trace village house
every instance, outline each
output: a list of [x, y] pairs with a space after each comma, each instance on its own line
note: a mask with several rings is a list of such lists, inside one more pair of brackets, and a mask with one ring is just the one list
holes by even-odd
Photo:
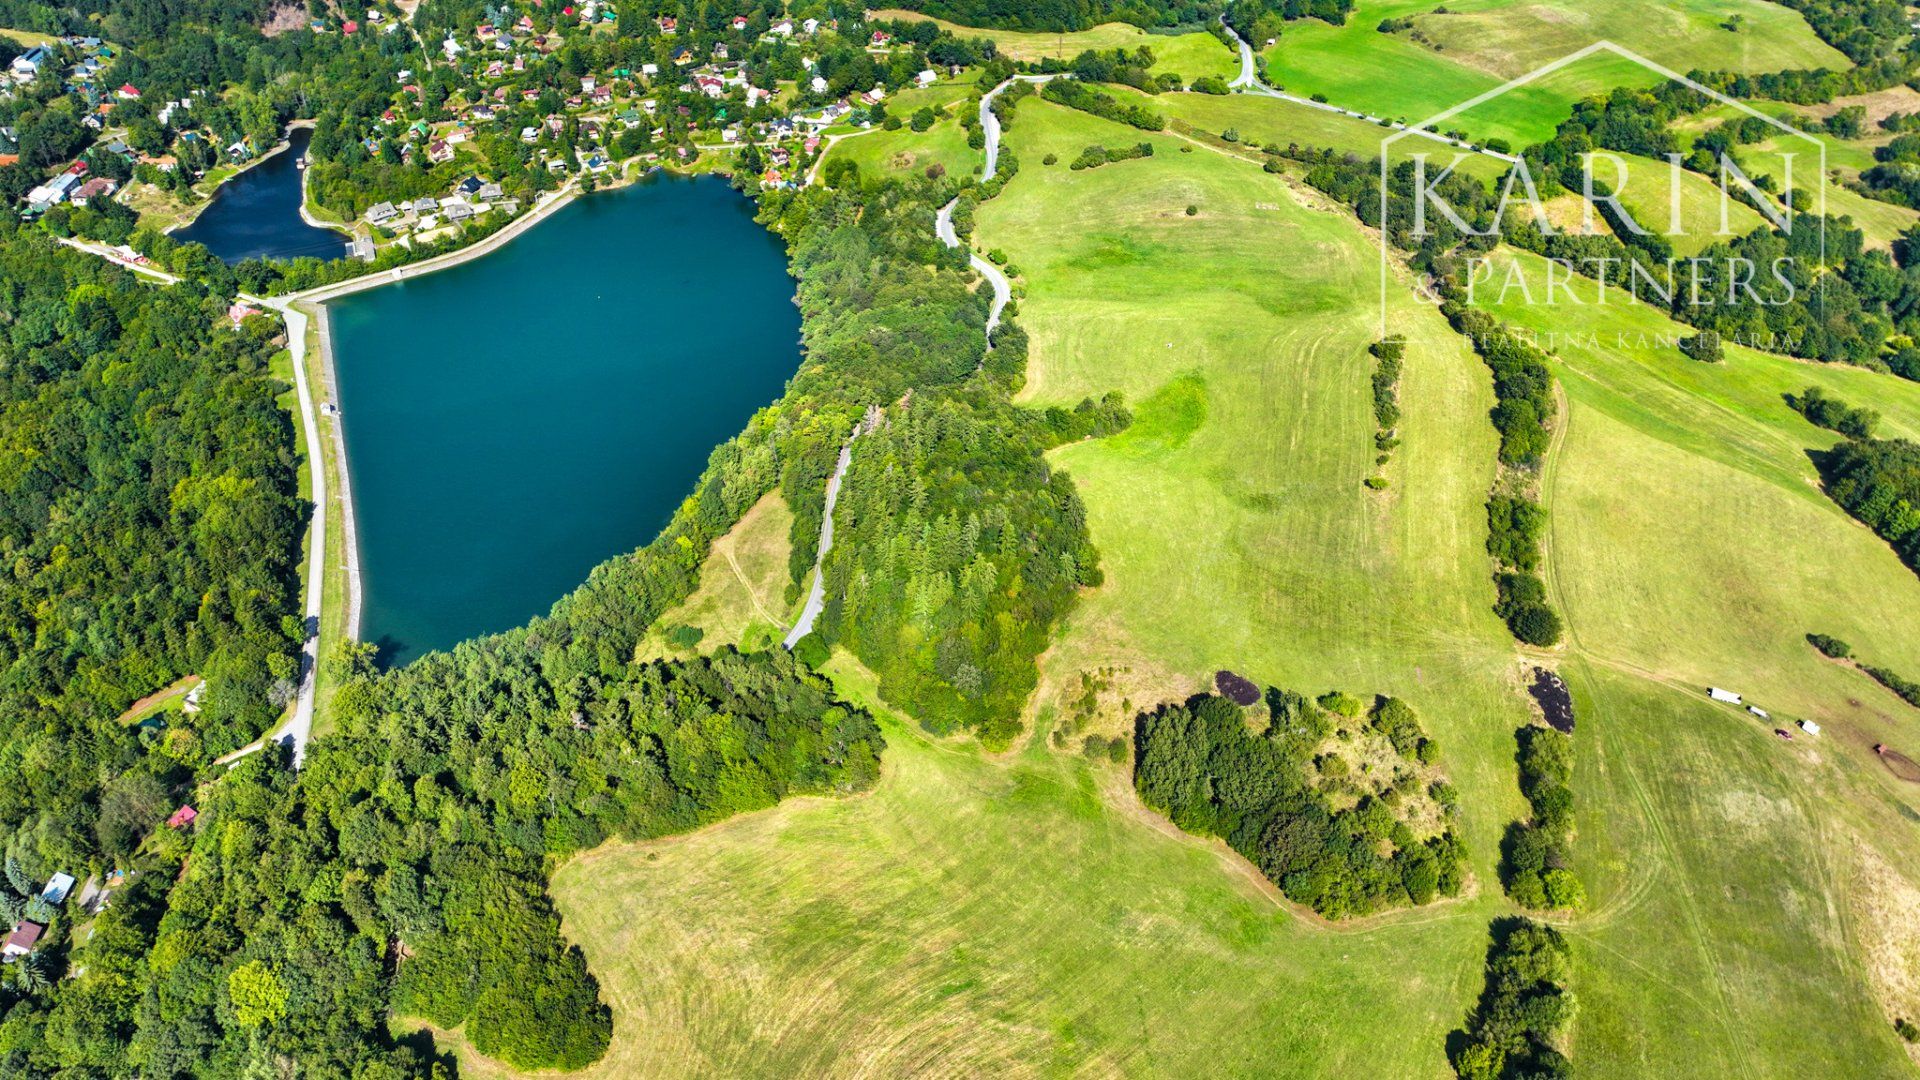
[[427, 150], [428, 160], [437, 164], [451, 161], [455, 154], [453, 147], [446, 139], [437, 139], [429, 143]]
[[55, 906], [62, 905], [77, 881], [74, 877], [65, 873], [54, 873], [49, 879], [40, 896], [43, 901]]
[[10, 964], [13, 959], [26, 955], [32, 951], [46, 930], [46, 926], [35, 921], [22, 919], [13, 929], [11, 933], [0, 948], [0, 957]]
[[[261, 309], [243, 301], [236, 300], [228, 308], [227, 315], [232, 325], [237, 329], [247, 318], [261, 314]], [[171, 818], [168, 823], [170, 827], [178, 827]], [[193, 813], [190, 808], [183, 808], [189, 815]], [[186, 820], [191, 821], [191, 815]], [[177, 812], [175, 817], [180, 816]]]
[[10, 66], [10, 75], [15, 81], [23, 83], [30, 82], [37, 78], [42, 68], [53, 56], [52, 51], [45, 46], [34, 46], [13, 59]]
[[401, 212], [396, 209], [393, 203], [384, 201], [374, 205], [367, 210], [365, 217], [369, 224], [379, 226], [399, 216]]
[[119, 187], [115, 181], [102, 177], [94, 177], [84, 182], [72, 193], [70, 200], [74, 206], [86, 207], [94, 197], [110, 197]]
[[167, 819], [166, 824], [168, 828], [177, 829], [192, 824], [198, 815], [196, 810], [190, 804], [182, 806]]

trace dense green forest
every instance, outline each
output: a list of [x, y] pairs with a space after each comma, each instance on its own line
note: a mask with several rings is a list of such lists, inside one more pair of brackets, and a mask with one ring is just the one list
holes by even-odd
[[[329, 658], [343, 682], [333, 701], [334, 727], [295, 776], [277, 748], [202, 779], [196, 830], [148, 836], [133, 881], [89, 943], [44, 949], [55, 974], [86, 969], [45, 992], [13, 994], [0, 1033], [0, 1072], [136, 1066], [153, 1074], [245, 1075], [287, 1059], [346, 1076], [423, 1076], [430, 1065], [385, 1034], [389, 1012], [461, 1028], [479, 1050], [520, 1067], [580, 1066], [604, 1052], [611, 1022], [581, 955], [563, 943], [543, 884], [555, 861], [607, 839], [677, 832], [800, 792], [849, 792], [873, 782], [882, 745], [870, 717], [833, 702], [824, 682], [783, 653], [639, 666], [633, 649], [658, 613], [691, 592], [710, 544], [765, 492], [778, 486], [796, 508], [796, 568], [811, 561], [826, 473], [852, 424], [875, 408], [884, 421], [860, 446], [848, 494], [850, 540], [827, 564], [836, 599], [814, 643], [842, 641], [881, 672], [883, 694], [923, 715], [948, 715], [998, 741], [1011, 737], [1050, 624], [1097, 574], [1076, 498], [1040, 455], [1052, 445], [1113, 430], [1127, 419], [1117, 400], [1034, 413], [1008, 403], [1025, 363], [1024, 335], [1011, 325], [985, 350], [983, 298], [968, 290], [964, 256], [933, 240], [932, 213], [954, 188], [934, 182], [865, 185], [848, 174], [837, 191], [817, 187], [767, 198], [761, 217], [790, 241], [807, 354], [786, 395], [715, 452], [694, 492], [653, 544], [602, 566], [544, 620], [381, 675], [358, 645]], [[864, 530], [894, 533], [914, 522], [927, 543], [902, 561]], [[41, 251], [103, 276], [121, 273], [34, 241]], [[200, 305], [199, 348], [220, 301]]]
[[480, 1051], [520, 1067], [581, 1067], [605, 1052], [612, 1021], [578, 950], [565, 944], [543, 885], [552, 862], [609, 838], [654, 837], [768, 805], [790, 794], [848, 792], [873, 783], [882, 742], [870, 717], [833, 701], [824, 682], [779, 653], [600, 669], [592, 645], [561, 620], [548, 620], [376, 677], [349, 656], [332, 731], [295, 775], [279, 748], [253, 756], [202, 790], [202, 817], [190, 844], [172, 833], [69, 962], [84, 970], [49, 994], [19, 999], [0, 1024], [0, 1073], [46, 1075], [64, 1067], [117, 1075], [130, 1063], [143, 1075], [252, 1076], [296, 1060], [308, 1075], [396, 1077], [433, 1075], [431, 1063], [387, 1035], [388, 1012], [463, 1028]]
[[[10, 571], [0, 581], [0, 770], [0, 831], [6, 850], [33, 878], [123, 864], [193, 769], [254, 737], [274, 721], [297, 687], [299, 536], [303, 514], [297, 494], [292, 423], [274, 400], [285, 387], [267, 373], [277, 326], [258, 319], [234, 329], [226, 318], [227, 301], [197, 285], [156, 288], [115, 267], [27, 232], [0, 231], [0, 364], [0, 547]], [[116, 719], [135, 700], [191, 673], [208, 680], [201, 710], [136, 727]]]
[[[1465, 883], [1465, 847], [1452, 829], [1455, 800], [1451, 786], [1431, 768], [1440, 748], [1423, 734], [1413, 710], [1399, 699], [1379, 698], [1363, 716], [1360, 700], [1335, 692], [1314, 700], [1272, 688], [1265, 695], [1268, 724], [1259, 734], [1249, 729], [1245, 710], [1223, 696], [1204, 695], [1139, 716], [1135, 736], [1135, 784], [1143, 801], [1189, 832], [1218, 836], [1251, 861], [1291, 899], [1338, 919], [1458, 894]], [[1414, 808], [1437, 808], [1440, 824], [1416, 833]]]

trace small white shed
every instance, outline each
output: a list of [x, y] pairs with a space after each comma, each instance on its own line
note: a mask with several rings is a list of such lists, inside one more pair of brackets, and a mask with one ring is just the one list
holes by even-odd
[[1799, 723], [1799, 727], [1809, 735], [1819, 735], [1821, 730], [1820, 725], [1811, 720], [1802, 719]]
[[1739, 694], [1716, 687], [1708, 687], [1708, 693], [1711, 699], [1722, 702], [1739, 705], [1742, 700]]

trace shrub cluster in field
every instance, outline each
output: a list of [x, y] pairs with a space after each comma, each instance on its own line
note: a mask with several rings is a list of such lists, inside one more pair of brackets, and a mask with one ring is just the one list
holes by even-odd
[[1827, 394], [1819, 386], [1809, 386], [1801, 393], [1784, 395], [1787, 404], [1817, 426], [1835, 431], [1852, 439], [1869, 439], [1880, 415], [1873, 410], [1848, 404]]
[[1077, 80], [1055, 79], [1046, 83], [1041, 93], [1048, 101], [1148, 131], [1161, 131], [1164, 126], [1164, 118], [1156, 111], [1146, 106], [1124, 103]]
[[[1864, 672], [1911, 705], [1920, 707], [1920, 682], [1913, 681], [1890, 669], [1859, 662], [1857, 666]], [[1845, 641], [1825, 634], [1810, 633], [1805, 636], [1811, 645], [1829, 658], [1845, 660], [1854, 658], [1852, 647]]]
[[1135, 784], [1143, 800], [1191, 833], [1220, 836], [1251, 861], [1290, 898], [1334, 919], [1458, 894], [1465, 882], [1465, 847], [1453, 831], [1454, 793], [1432, 767], [1440, 747], [1424, 735], [1414, 711], [1401, 700], [1381, 697], [1366, 712], [1359, 698], [1331, 693], [1317, 701], [1272, 688], [1265, 695], [1270, 720], [1262, 733], [1249, 730], [1245, 710], [1222, 696], [1204, 695], [1139, 716], [1135, 732]]
[[1573, 827], [1574, 804], [1570, 784], [1573, 762], [1572, 736], [1549, 727], [1530, 725], [1518, 731], [1520, 786], [1533, 811], [1529, 821], [1510, 824], [1503, 846], [1503, 873], [1505, 888], [1516, 903], [1534, 910], [1575, 908], [1585, 902], [1584, 888], [1567, 865], [1567, 851]]
[[1085, 50], [1069, 61], [1048, 57], [1033, 65], [1041, 73], [1068, 74], [1085, 83], [1110, 83], [1128, 86], [1150, 94], [1181, 89], [1181, 76], [1171, 72], [1155, 75], [1150, 71], [1157, 59], [1150, 47], [1142, 45], [1130, 50], [1118, 47], [1104, 50]]
[[1238, 0], [1226, 8], [1226, 20], [1244, 40], [1257, 43], [1280, 37], [1285, 22], [1313, 17], [1336, 25], [1343, 24], [1354, 7], [1354, 0]]
[[1153, 148], [1150, 143], [1142, 142], [1130, 147], [1111, 148], [1100, 145], [1089, 145], [1070, 164], [1070, 170], [1080, 170], [1094, 168], [1114, 162], [1152, 156]]
[[1461, 1080], [1556, 1080], [1571, 1076], [1571, 1063], [1561, 1049], [1575, 1013], [1575, 1000], [1571, 992], [1572, 954], [1562, 936], [1553, 928], [1524, 919], [1501, 919], [1492, 924], [1483, 992], [1463, 1032], [1457, 1032], [1449, 1050], [1453, 1066]]
[[1910, 567], [1920, 568], [1920, 445], [1905, 439], [1852, 438], [1819, 455], [1817, 463], [1827, 493], [1833, 500], [1888, 541]]
[[[1371, 380], [1374, 416], [1376, 420], [1376, 466], [1384, 466], [1389, 459], [1390, 453], [1399, 443], [1396, 431], [1400, 416], [1397, 390], [1405, 348], [1404, 336], [1394, 335], [1369, 345], [1369, 352], [1375, 359], [1375, 368]], [[1383, 476], [1375, 475], [1367, 481], [1368, 487], [1383, 488], [1388, 484]]]

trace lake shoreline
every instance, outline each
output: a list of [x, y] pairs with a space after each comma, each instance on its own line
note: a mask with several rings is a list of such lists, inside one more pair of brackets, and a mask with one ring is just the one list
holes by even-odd
[[[743, 230], [772, 245], [754, 311], [786, 314], [734, 321], [755, 326], [733, 354], [783, 362], [742, 364], [740, 391], [713, 391], [714, 376], [685, 378], [686, 371], [727, 371], [707, 329], [659, 348], [637, 350], [627, 339], [585, 336], [562, 344], [535, 331], [503, 352], [498, 335], [468, 350], [437, 332], [470, 306], [470, 295], [525, 295], [503, 283], [529, 273], [546, 282], [562, 264], [599, 283], [574, 302], [611, 304], [624, 317], [633, 296], [658, 297], [659, 284], [635, 291], [623, 284], [630, 227], [649, 237], [681, 225], [597, 212], [577, 219], [572, 213], [509, 260], [478, 264], [584, 195], [570, 184], [477, 243], [427, 260], [284, 297], [317, 314], [314, 329], [336, 413], [336, 462], [354, 477], [336, 500], [352, 499], [353, 543], [359, 555], [363, 612], [351, 637], [395, 650], [387, 662], [402, 664], [465, 639], [510, 628], [546, 609], [577, 586], [591, 566], [645, 543], [682, 498], [678, 473], [697, 474], [718, 441], [718, 419], [743, 420], [774, 397], [799, 363], [799, 339], [784, 248], [755, 221], [755, 205], [716, 177], [701, 198], [662, 191], [668, 205], [703, 211], [684, 220], [704, 221], [707, 206], [734, 208], [712, 222], [736, 239], [682, 247], [707, 251], [708, 280], [684, 294], [676, 312], [710, 302], [721, 311]], [[614, 470], [628, 486], [616, 512], [594, 514], [595, 527], [506, 531], [535, 538], [522, 567], [492, 529], [442, 524], [477, 507], [492, 507], [486, 520], [563, 521], [562, 506], [594, 506], [593, 484], [556, 497], [551, 484], [519, 474], [519, 462], [535, 459], [550, 386], [565, 404], [560, 430], [680, 432], [643, 447], [620, 435], [597, 460], [634, 463]], [[481, 274], [380, 294], [377, 287], [457, 267]], [[596, 188], [643, 200], [636, 207], [662, 206], [639, 190], [650, 169]], [[594, 471], [562, 455], [556, 474], [579, 478]], [[423, 437], [438, 455], [424, 472], [415, 451]], [[659, 327], [668, 310], [656, 308], [631, 327]], [[591, 253], [577, 246], [589, 235], [613, 244]], [[583, 388], [584, 370], [596, 373], [598, 388]], [[558, 378], [523, 376], [551, 367]], [[622, 357], [651, 355], [630, 368]], [[679, 402], [656, 410], [650, 401]]]
[[325, 305], [317, 303], [305, 306], [312, 320], [319, 357], [321, 380], [320, 389], [323, 402], [334, 406], [323, 418], [330, 423], [333, 439], [333, 460], [342, 526], [344, 568], [347, 579], [344, 636], [350, 640], [358, 640], [361, 618], [363, 593], [355, 510], [348, 459], [348, 450], [339, 408], [338, 381], [328, 311]]
[[[291, 144], [290, 133], [297, 129], [312, 129], [317, 121], [310, 119], [301, 119], [288, 122], [279, 142], [266, 152], [240, 166], [218, 183], [203, 200], [191, 206], [188, 212], [161, 230], [163, 235], [171, 236], [178, 230], [189, 228], [215, 201], [221, 192], [228, 184], [290, 148]], [[305, 189], [305, 170], [301, 170], [303, 202], [301, 208], [302, 217], [309, 225], [351, 235], [339, 226], [314, 219], [307, 214], [304, 203]]]

